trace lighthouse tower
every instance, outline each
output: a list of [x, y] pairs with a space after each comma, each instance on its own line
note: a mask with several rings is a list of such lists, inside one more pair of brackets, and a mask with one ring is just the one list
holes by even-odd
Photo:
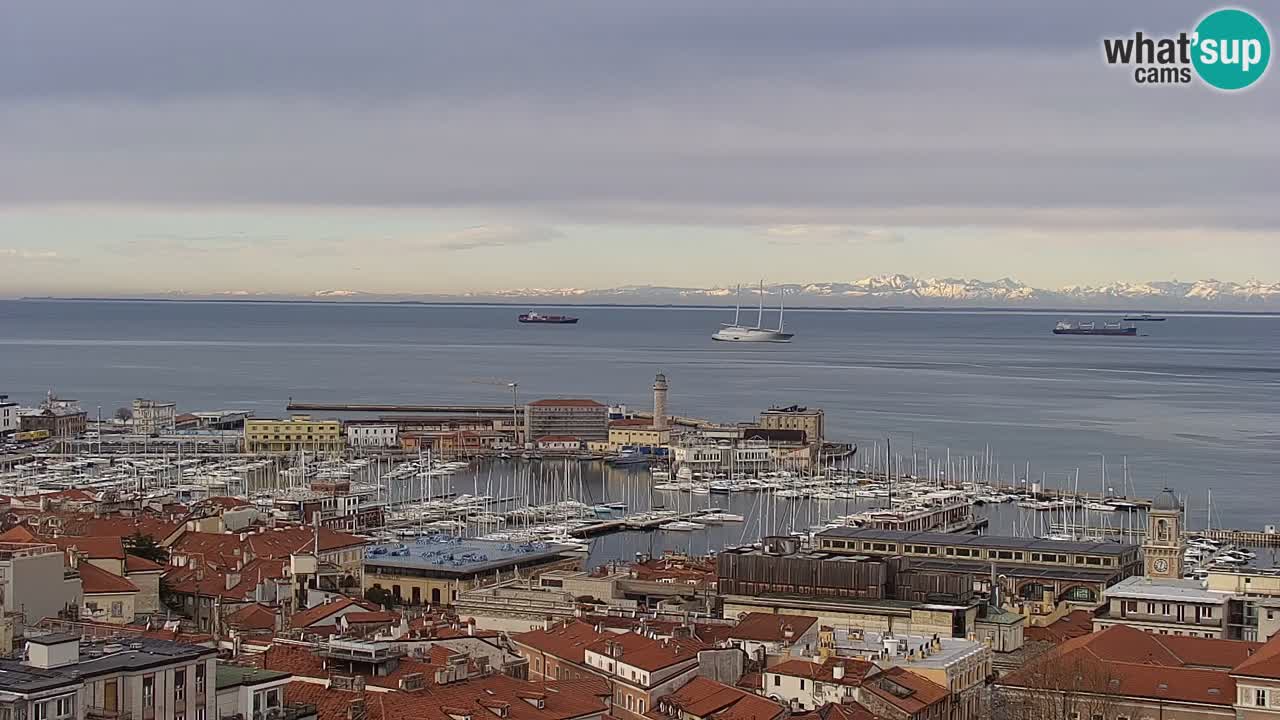
[[668, 428], [667, 405], [667, 398], [668, 386], [666, 378], [663, 373], [658, 373], [655, 378], [653, 389], [654, 398], [653, 419], [653, 428], [660, 430]]

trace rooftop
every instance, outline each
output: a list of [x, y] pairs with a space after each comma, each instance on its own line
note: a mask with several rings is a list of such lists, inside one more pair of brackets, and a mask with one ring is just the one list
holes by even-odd
[[1206, 590], [1200, 580], [1177, 578], [1163, 579], [1131, 576], [1107, 588], [1104, 592], [1104, 597], [1113, 597], [1174, 602], [1188, 602], [1225, 605], [1233, 593]]
[[1057, 552], [1120, 556], [1138, 550], [1136, 545], [1111, 542], [1045, 540], [1034, 538], [983, 535], [979, 536], [929, 532], [919, 532], [848, 527], [838, 527], [816, 533], [819, 538], [847, 538], [865, 540], [938, 545]]
[[884, 658], [886, 662], [913, 657], [912, 665], [928, 667], [944, 667], [956, 661], [982, 651], [984, 646], [978, 641], [959, 638], [917, 635], [885, 634], [871, 631], [861, 632], [844, 628], [833, 628], [834, 644], [837, 654], [850, 654], [860, 656], [875, 656], [883, 652], [890, 642], [895, 644], [894, 654]]
[[607, 409], [607, 407], [597, 401], [590, 399], [562, 398], [557, 398], [553, 399], [544, 399], [538, 400], [528, 403], [529, 406], [536, 407], [570, 407]]
[[[0, 660], [0, 691], [32, 693], [78, 683], [106, 673], [125, 671], [137, 671], [196, 659], [217, 654], [215, 649], [183, 643], [132, 636], [125, 642], [87, 642], [80, 640], [80, 660], [76, 663], [48, 669], [33, 667], [17, 660]], [[47, 644], [80, 639], [76, 634], [62, 634], [30, 638], [29, 642]]]
[[461, 538], [450, 536], [420, 537], [412, 543], [387, 543], [366, 548], [365, 565], [370, 568], [399, 568], [425, 570], [450, 574], [474, 574], [515, 565], [523, 565], [552, 559], [569, 550], [568, 546], [541, 542], [524, 544]]
[[220, 691], [228, 688], [240, 686], [252, 686], [279, 680], [283, 680], [291, 677], [291, 673], [270, 670], [249, 666], [232, 665], [219, 662], [216, 666], [216, 688]]
[[781, 641], [798, 638], [808, 631], [818, 619], [814, 616], [794, 615], [753, 612], [746, 614], [727, 634], [729, 638], [758, 641]]

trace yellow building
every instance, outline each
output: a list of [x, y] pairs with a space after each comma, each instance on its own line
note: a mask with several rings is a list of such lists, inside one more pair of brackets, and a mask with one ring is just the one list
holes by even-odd
[[296, 415], [286, 420], [274, 419], [247, 419], [244, 428], [245, 452], [288, 453], [301, 451], [318, 452], [341, 452], [344, 448], [341, 422], [337, 420], [314, 420], [308, 415]]
[[642, 448], [656, 448], [667, 447], [670, 443], [671, 430], [665, 428], [661, 429], [656, 428], [647, 420], [618, 420], [610, 423], [608, 440], [611, 451], [616, 451], [626, 446]]
[[808, 444], [819, 444], [824, 441], [825, 427], [825, 415], [822, 409], [792, 405], [787, 407], [774, 407], [760, 413], [759, 420], [760, 427], [772, 430], [801, 430], [805, 432], [805, 439]]

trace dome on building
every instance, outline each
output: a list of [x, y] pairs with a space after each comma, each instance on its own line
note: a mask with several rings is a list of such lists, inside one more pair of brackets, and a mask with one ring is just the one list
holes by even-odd
[[1166, 488], [1153, 498], [1151, 510], [1176, 511], [1182, 511], [1182, 505], [1179, 499], [1171, 489]]

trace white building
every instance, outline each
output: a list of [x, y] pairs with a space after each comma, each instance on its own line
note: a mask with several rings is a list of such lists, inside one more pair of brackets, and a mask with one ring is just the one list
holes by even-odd
[[133, 401], [132, 418], [134, 431], [139, 434], [150, 435], [169, 433], [174, 432], [176, 425], [176, 404], [171, 402], [162, 402], [139, 398]]
[[380, 425], [350, 424], [347, 428], [347, 441], [349, 446], [356, 447], [392, 448], [399, 446], [398, 426], [391, 424]]
[[1238, 639], [1228, 632], [1228, 623], [1231, 601], [1236, 597], [1233, 593], [1205, 589], [1199, 580], [1178, 578], [1152, 578], [1132, 576], [1104, 590], [1104, 611], [1094, 617], [1094, 631], [1121, 624], [1155, 634], [1228, 639]]
[[9, 400], [7, 395], [0, 395], [0, 435], [18, 431], [19, 426], [18, 403]]

